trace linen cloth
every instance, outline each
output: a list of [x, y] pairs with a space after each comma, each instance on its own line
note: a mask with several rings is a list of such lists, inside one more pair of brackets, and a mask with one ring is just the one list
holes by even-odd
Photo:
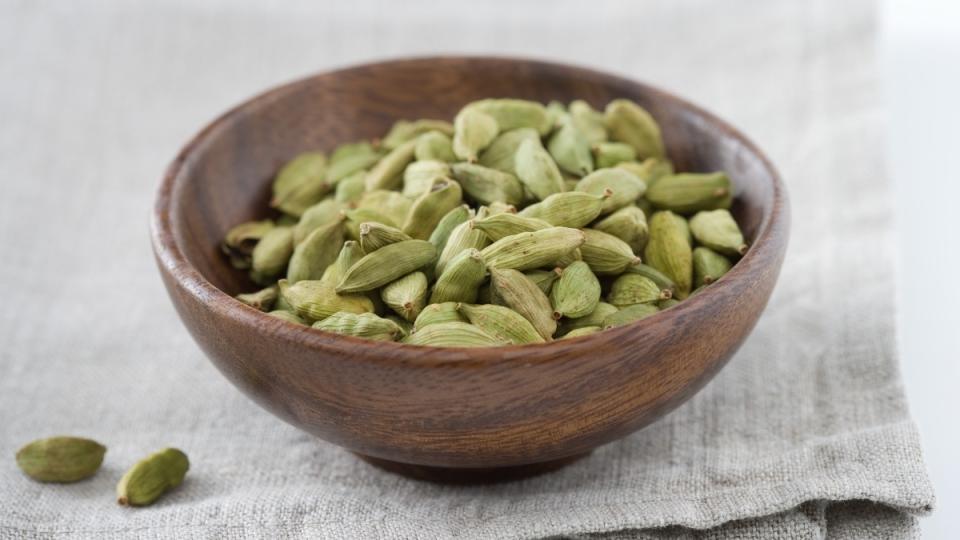
[[[5, 0], [0, 10], [0, 384], [0, 538], [587, 538], [901, 538], [916, 535], [916, 518], [931, 510], [934, 499], [901, 386], [894, 334], [892, 210], [881, 152], [883, 119], [874, 65], [875, 6], [867, 1], [659, 2], [315, 2], [129, 2]], [[166, 164], [186, 139], [216, 114], [268, 86], [321, 70], [387, 57], [435, 53], [490, 53], [538, 57], [608, 70], [674, 90], [737, 124], [773, 158], [788, 185], [794, 214], [790, 249], [774, 297], [752, 335], [725, 369], [696, 397], [651, 426], [551, 475], [480, 488], [438, 486], [391, 475], [275, 419], [236, 391], [209, 363], [182, 327], [163, 289], [150, 252], [146, 223], [155, 188]], [[35, 484], [17, 470], [12, 454], [33, 438], [63, 433], [91, 436], [110, 447], [101, 471], [91, 480], [64, 486]], [[193, 464], [185, 484], [146, 510], [117, 507], [112, 489], [125, 468], [147, 453], [169, 444], [186, 450]]]

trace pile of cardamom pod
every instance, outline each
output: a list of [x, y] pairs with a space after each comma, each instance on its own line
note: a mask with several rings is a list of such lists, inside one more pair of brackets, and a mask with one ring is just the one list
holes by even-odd
[[228, 231], [223, 247], [236, 269], [249, 269], [252, 280], [267, 288], [236, 296], [241, 302], [288, 321], [339, 334], [429, 346], [467, 347], [534, 343], [585, 335], [644, 318], [671, 306], [720, 278], [748, 248], [729, 209], [733, 198], [730, 180], [725, 173], [676, 173], [666, 155], [659, 126], [648, 112], [628, 99], [613, 100], [601, 113], [583, 101], [544, 104], [518, 99], [486, 99], [466, 104], [451, 123], [440, 120], [398, 121], [381, 140], [345, 143], [329, 153], [309, 152], [296, 156], [275, 175], [271, 206], [280, 212], [279, 218], [241, 224]]

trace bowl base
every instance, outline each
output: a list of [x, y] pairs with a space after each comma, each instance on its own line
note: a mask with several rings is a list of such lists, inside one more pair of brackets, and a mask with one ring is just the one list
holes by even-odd
[[413, 479], [445, 484], [475, 485], [508, 482], [524, 479], [555, 471], [588, 456], [591, 452], [587, 452], [565, 458], [543, 462], [517, 466], [482, 468], [450, 468], [419, 465], [397, 462], [355, 453], [359, 458], [376, 467], [386, 471]]

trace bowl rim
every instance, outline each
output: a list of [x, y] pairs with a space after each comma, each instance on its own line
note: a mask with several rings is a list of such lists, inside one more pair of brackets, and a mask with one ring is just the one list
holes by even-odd
[[215, 286], [192, 265], [178, 245], [169, 217], [176, 186], [192, 154], [233, 117], [282, 97], [317, 78], [348, 75], [352, 72], [385, 66], [432, 64], [448, 61], [501, 62], [525, 64], [532, 67], [562, 71], [573, 77], [612, 84], [640, 87], [643, 91], [697, 115], [738, 140], [746, 150], [757, 157], [772, 179], [770, 208], [759, 223], [756, 236], [748, 251], [717, 283], [748, 279], [753, 272], [762, 271], [762, 261], [781, 248], [770, 241], [778, 234], [786, 245], [788, 211], [786, 190], [777, 170], [763, 151], [739, 130], [726, 121], [697, 105], [672, 93], [636, 80], [580, 66], [524, 57], [480, 55], [439, 55], [403, 57], [356, 64], [311, 74], [273, 87], [241, 102], [216, 117], [189, 139], [166, 168], [156, 194], [150, 220], [150, 231], [153, 249], [158, 265], [185, 291], [213, 312], [257, 332], [268, 332], [271, 336], [319, 351], [335, 354], [349, 348], [355, 352], [357, 347], [368, 350], [370, 354], [353, 354], [351, 360], [395, 365], [399, 362], [429, 366], [451, 364], [463, 365], [466, 358], [472, 366], [508, 361], [535, 356], [537, 361], [549, 361], [555, 352], [575, 350], [588, 354], [594, 351], [591, 345], [599, 339], [615, 340], [642, 330], [645, 326], [683, 318], [685, 314], [717, 299], [722, 293], [718, 288], [710, 287], [676, 305], [641, 320], [593, 334], [543, 343], [484, 347], [434, 347], [395, 342], [378, 341], [331, 333], [279, 319], [242, 303]]

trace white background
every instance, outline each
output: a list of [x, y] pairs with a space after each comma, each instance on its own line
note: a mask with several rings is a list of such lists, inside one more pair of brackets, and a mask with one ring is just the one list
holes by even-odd
[[885, 0], [883, 7], [881, 48], [888, 115], [887, 160], [893, 181], [899, 233], [899, 330], [902, 356], [901, 363], [912, 413], [920, 429], [926, 459], [937, 496], [936, 512], [920, 521], [926, 538], [947, 539], [960, 537], [960, 370], [960, 219], [960, 86], [960, 2], [948, 0]]

